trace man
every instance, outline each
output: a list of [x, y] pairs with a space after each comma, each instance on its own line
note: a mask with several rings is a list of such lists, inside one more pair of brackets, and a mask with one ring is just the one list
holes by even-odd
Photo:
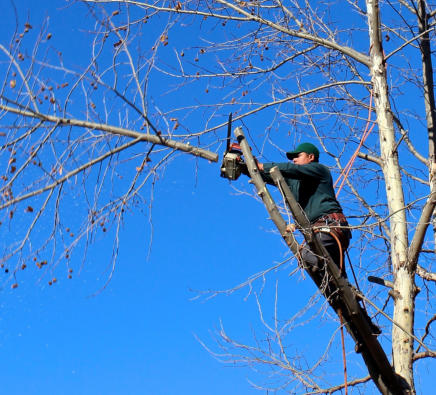
[[[287, 152], [287, 156], [293, 163], [258, 163], [258, 167], [265, 182], [275, 185], [269, 173], [272, 168], [277, 166], [281, 172], [286, 182], [297, 201], [303, 209], [315, 230], [320, 229], [319, 239], [326, 249], [335, 263], [341, 270], [342, 275], [346, 278], [343, 255], [349, 244], [351, 233], [341, 207], [335, 196], [331, 173], [327, 167], [319, 163], [319, 151], [316, 146], [310, 143], [302, 143], [293, 151]], [[329, 298], [332, 305], [336, 304], [335, 297], [335, 288], [326, 277], [326, 273], [324, 261], [316, 256], [308, 247], [304, 246], [301, 253], [303, 263], [317, 284], [324, 287], [325, 295]], [[365, 309], [362, 311], [374, 335], [378, 335], [382, 332], [377, 325], [373, 324]], [[327, 228], [331, 232], [324, 232], [321, 228]], [[246, 167], [242, 172], [248, 174]]]
[[[259, 170], [265, 182], [275, 185], [269, 173], [274, 166], [278, 167], [291, 191], [306, 214], [314, 229], [327, 227], [331, 230], [330, 234], [322, 231], [319, 235], [319, 239], [329, 253], [333, 260], [341, 270], [343, 275], [346, 276], [343, 261], [343, 255], [349, 244], [351, 233], [341, 207], [335, 196], [331, 173], [327, 167], [319, 163], [319, 151], [316, 146], [310, 143], [302, 143], [293, 151], [286, 152], [287, 157], [294, 162], [278, 163], [258, 163]], [[324, 264], [305, 246], [302, 251], [302, 259], [312, 273], [319, 271], [324, 272]]]

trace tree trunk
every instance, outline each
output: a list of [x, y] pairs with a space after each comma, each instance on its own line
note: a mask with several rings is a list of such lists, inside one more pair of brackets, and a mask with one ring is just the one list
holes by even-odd
[[393, 324], [392, 340], [393, 362], [396, 373], [403, 377], [413, 390], [414, 382], [412, 365], [413, 343], [414, 310], [415, 288], [413, 274], [408, 263], [408, 240], [405, 209], [398, 155], [396, 148], [395, 134], [389, 98], [385, 64], [380, 31], [379, 9], [377, 0], [367, 0], [367, 10], [370, 41], [370, 54], [371, 64], [370, 68], [373, 88], [374, 102], [376, 111], [383, 171], [390, 218], [390, 224], [391, 260], [394, 279], [394, 289], [395, 293], [393, 318], [405, 331]]
[[[428, 29], [428, 16], [425, 1], [423, 0], [418, 0], [418, 19], [419, 33], [422, 34], [420, 41], [420, 47], [422, 64], [423, 78], [423, 85], [426, 119], [428, 134], [429, 158], [430, 190], [432, 193], [436, 191], [436, 179], [435, 175], [436, 169], [436, 144], [435, 127], [436, 121], [435, 100], [434, 91], [433, 68], [432, 64], [430, 40]], [[434, 239], [436, 242], [436, 213], [433, 211], [432, 225], [433, 227]]]

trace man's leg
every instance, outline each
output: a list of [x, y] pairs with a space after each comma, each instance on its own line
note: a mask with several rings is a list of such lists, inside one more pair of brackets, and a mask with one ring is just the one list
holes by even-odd
[[343, 261], [344, 251], [342, 251], [335, 237], [328, 233], [324, 232], [320, 232], [318, 234], [321, 242], [328, 252], [331, 258], [341, 271], [343, 277], [347, 277], [345, 270], [345, 262]]
[[[319, 232], [317, 235], [318, 239], [321, 243], [326, 249], [332, 259], [339, 268], [343, 267], [343, 263], [341, 264], [342, 257], [340, 249], [338, 244], [335, 238], [328, 233], [323, 232]], [[316, 271], [317, 270], [321, 270], [324, 268], [325, 264], [321, 256], [318, 258], [307, 246], [304, 246], [301, 253], [303, 261], [307, 265], [307, 269]]]
[[[336, 298], [333, 297], [337, 290], [329, 278], [326, 268], [326, 264], [323, 257], [319, 257], [305, 245], [302, 250], [301, 253], [304, 268], [308, 271], [310, 275], [320, 289], [329, 300], [330, 298], [330, 303], [335, 303], [332, 301]], [[340, 260], [341, 252], [335, 238], [327, 233], [319, 232], [317, 235], [318, 239], [325, 248], [336, 265], [340, 268]]]

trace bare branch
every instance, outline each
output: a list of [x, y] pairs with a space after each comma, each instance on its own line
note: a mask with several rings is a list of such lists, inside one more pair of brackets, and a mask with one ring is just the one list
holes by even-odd
[[[325, 389], [321, 389], [317, 391], [311, 392], [306, 392], [305, 395], [320, 394], [332, 394], [345, 388], [345, 384], [341, 384], [336, 386]], [[351, 387], [356, 386], [356, 385], [365, 383], [371, 380], [371, 378], [368, 374], [368, 376], [358, 379], [352, 380], [348, 382], [347, 381], [347, 386]]]
[[278, 24], [256, 15], [253, 15], [249, 12], [234, 4], [224, 0], [218, 0], [216, 1], [234, 10], [243, 15], [249, 20], [259, 22], [275, 29], [276, 30], [294, 37], [302, 38], [306, 40], [338, 51], [348, 56], [369, 67], [370, 63], [369, 58], [361, 53], [349, 47], [343, 46], [325, 39], [305, 33], [285, 28]]
[[425, 358], [436, 358], [436, 351], [424, 351], [426, 352], [421, 352], [413, 355], [413, 361], [416, 361]]
[[44, 187], [26, 194], [17, 197], [9, 200], [1, 205], [0, 206], [0, 211], [8, 207], [16, 204], [22, 201], [39, 195], [47, 191], [53, 190], [53, 189], [62, 184], [77, 174], [112, 156], [113, 155], [126, 149], [140, 142], [141, 138], [137, 138], [132, 140], [127, 143], [107, 152], [100, 156], [73, 170], [68, 173], [64, 176], [58, 179], [54, 182]]
[[436, 282], [436, 273], [428, 271], [418, 264], [417, 266], [416, 264], [416, 273], [425, 280], [432, 281]]
[[357, 155], [359, 158], [370, 161], [374, 163], [375, 163], [381, 167], [382, 167], [382, 160], [378, 157], [368, 154], [359, 152]]
[[27, 117], [56, 123], [60, 125], [75, 126], [92, 129], [93, 130], [99, 130], [114, 134], [133, 138], [139, 141], [147, 141], [157, 145], [161, 145], [195, 155], [211, 161], [218, 162], [218, 155], [209, 151], [161, 136], [140, 133], [135, 131], [106, 124], [102, 124], [86, 121], [70, 118], [66, 118], [49, 115], [36, 112], [32, 112], [0, 104], [0, 109], [12, 113]]
[[417, 264], [418, 259], [424, 240], [426, 231], [430, 223], [430, 220], [436, 205], [436, 190], [428, 198], [422, 210], [420, 219], [419, 220], [413, 237], [409, 247], [408, 254], [408, 260], [411, 270], [414, 271]]

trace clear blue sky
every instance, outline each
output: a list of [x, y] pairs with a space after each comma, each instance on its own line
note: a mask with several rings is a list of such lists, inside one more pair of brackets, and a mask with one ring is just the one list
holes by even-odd
[[[207, 301], [203, 298], [191, 300], [206, 290], [232, 288], [254, 273], [272, 265], [271, 244], [285, 253], [279, 237], [266, 233], [262, 226], [270, 228], [263, 206], [248, 197], [236, 197], [228, 182], [219, 177], [219, 165], [200, 162], [200, 169], [196, 176], [196, 159], [181, 155], [168, 170], [156, 189], [153, 212], [153, 241], [149, 257], [150, 226], [144, 215], [130, 214], [122, 232], [120, 254], [114, 276], [106, 288], [101, 290], [108, 277], [109, 258], [103, 253], [112, 247], [108, 237], [95, 244], [80, 272], [78, 261], [71, 281], [62, 273], [56, 272], [58, 283], [48, 286], [49, 275], [31, 267], [18, 274], [18, 289], [10, 289], [10, 282], [4, 281], [1, 291], [0, 314], [0, 351], [3, 356], [0, 368], [1, 394], [248, 394], [257, 392], [246, 381], [256, 376], [247, 369], [227, 366], [214, 359], [201, 345], [198, 338], [212, 349], [217, 349], [214, 338], [221, 322], [233, 337], [252, 341], [251, 330], [259, 325], [254, 298], [244, 301], [247, 290], [228, 296], [221, 296]], [[78, 27], [86, 18], [84, 7], [61, 8], [67, 3], [60, 1], [20, 1], [15, 2], [19, 19], [18, 31], [28, 20], [34, 31], [39, 29], [45, 17], [49, 17], [49, 31], [53, 34], [52, 45], [62, 49], [66, 64], [74, 65], [88, 45]], [[3, 0], [8, 18], [0, 27], [3, 45], [7, 45], [15, 26], [14, 15], [9, 1]], [[244, 230], [254, 242], [254, 246], [239, 243], [238, 233]], [[260, 237], [266, 244], [256, 242]]]
[[[95, 243], [80, 271], [75, 269], [72, 280], [60, 276], [56, 284], [49, 287], [46, 276], [40, 277], [34, 268], [20, 273], [19, 288], [12, 290], [7, 282], [1, 291], [0, 314], [1, 394], [250, 394], [259, 392], [249, 386], [248, 380], [263, 383], [250, 369], [220, 363], [203, 348], [198, 339], [215, 351], [220, 352], [214, 339], [222, 322], [228, 334], [240, 341], [253, 342], [253, 331], [263, 330], [253, 292], [258, 293], [264, 307], [265, 318], [272, 323], [276, 282], [279, 278], [280, 318], [285, 320], [298, 312], [313, 293], [314, 285], [298, 276], [288, 280], [288, 274], [296, 267], [293, 262], [269, 276], [264, 289], [261, 281], [256, 282], [252, 295], [247, 299], [248, 288], [229, 295], [221, 295], [209, 300], [205, 296], [193, 299], [204, 291], [228, 289], [244, 281], [253, 274], [263, 270], [286, 258], [287, 250], [277, 235], [270, 232], [272, 226], [262, 205], [247, 195], [238, 195], [227, 181], [219, 178], [219, 166], [184, 155], [177, 157], [158, 183], [153, 206], [153, 241], [149, 255], [150, 225], [144, 216], [134, 212], [128, 217], [122, 233], [120, 254], [114, 276], [106, 288], [102, 289], [108, 275], [107, 249], [111, 248], [110, 240], [103, 238]], [[16, 0], [20, 29], [29, 14], [29, 21], [36, 30], [40, 27], [44, 17], [49, 16], [54, 45], [63, 50], [66, 63], [74, 61], [87, 47], [76, 25], [86, 19], [85, 7], [75, 6], [61, 10], [66, 3], [60, 0]], [[335, 326], [328, 317], [321, 316], [308, 328], [295, 328], [288, 345], [310, 360], [325, 343], [322, 334], [333, 333]], [[10, 1], [2, 0], [7, 20], [0, 26], [1, 42], [6, 46], [15, 24]], [[325, 375], [334, 381], [341, 377], [339, 340], [337, 336], [334, 345], [339, 350], [332, 354], [339, 368]], [[361, 362], [357, 359], [352, 359], [350, 371]], [[240, 180], [236, 187], [246, 188], [246, 180]], [[348, 350], [351, 355], [353, 347], [348, 341]], [[421, 379], [429, 380], [424, 372]]]

